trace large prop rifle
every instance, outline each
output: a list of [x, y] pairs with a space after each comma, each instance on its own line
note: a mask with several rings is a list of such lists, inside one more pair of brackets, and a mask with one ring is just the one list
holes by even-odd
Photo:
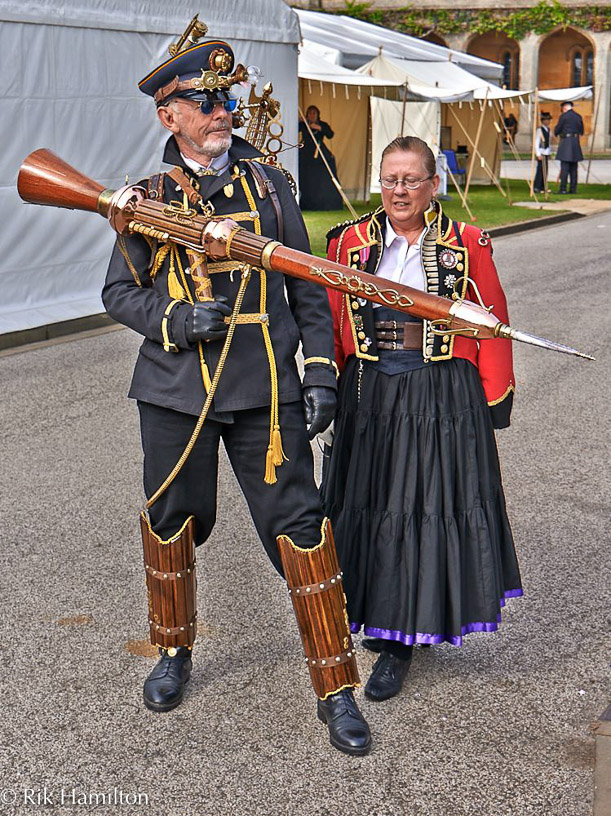
[[453, 300], [434, 295], [286, 247], [279, 242], [249, 232], [230, 219], [216, 216], [211, 206], [203, 216], [193, 210], [148, 199], [143, 187], [127, 185], [116, 190], [107, 189], [78, 171], [47, 149], [38, 149], [25, 159], [19, 171], [17, 188], [22, 199], [31, 203], [96, 212], [105, 217], [118, 235], [143, 234], [164, 243], [172, 242], [214, 260], [230, 260], [299, 278], [373, 301], [430, 321], [435, 332], [461, 335], [478, 339], [506, 338], [589, 359], [593, 358], [565, 345], [537, 337], [504, 324], [484, 305], [461, 299], [456, 293]]

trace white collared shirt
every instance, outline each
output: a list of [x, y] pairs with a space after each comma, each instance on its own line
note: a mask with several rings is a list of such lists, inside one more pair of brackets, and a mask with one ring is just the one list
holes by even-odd
[[398, 235], [393, 228], [389, 219], [387, 219], [383, 255], [377, 270], [376, 275], [395, 282], [413, 287], [424, 291], [426, 287], [424, 272], [421, 260], [421, 244], [426, 231], [425, 227], [417, 240], [410, 245], [405, 237]]
[[[543, 137], [543, 132], [544, 126], [541, 126], [536, 129], [535, 150], [535, 155], [538, 157], [545, 155], [546, 156], [551, 156], [551, 145], [546, 148], [543, 145], [544, 142]], [[546, 127], [545, 129], [548, 131], [548, 138], [551, 138], [550, 129]]]
[[226, 151], [218, 157], [213, 158], [207, 167], [205, 167], [195, 160], [188, 157], [181, 153], [181, 156], [185, 164], [197, 175], [206, 175], [210, 174], [219, 175], [226, 170], [230, 163], [228, 150]]

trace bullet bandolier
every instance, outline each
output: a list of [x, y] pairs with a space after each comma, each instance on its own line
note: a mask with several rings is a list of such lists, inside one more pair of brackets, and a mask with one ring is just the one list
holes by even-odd
[[[329, 522], [324, 518], [315, 482], [309, 436], [329, 425], [335, 407], [336, 377], [331, 316], [325, 290], [305, 281], [226, 260], [213, 262], [201, 254], [167, 241], [157, 229], [117, 238], [102, 297], [110, 315], [144, 336], [128, 395], [138, 401], [144, 457], [144, 481], [148, 511], [141, 514], [151, 642], [160, 648], [160, 659], [144, 686], [144, 703], [154, 711], [167, 711], [180, 704], [192, 667], [192, 649], [197, 630], [195, 549], [209, 537], [216, 520], [218, 449], [221, 439], [250, 510], [257, 532], [274, 566], [287, 580], [318, 701], [318, 717], [328, 724], [331, 742], [345, 753], [365, 754], [372, 740], [351, 692], [360, 683], [345, 608], [345, 600]], [[171, 132], [163, 158], [166, 168], [141, 182], [151, 200], [166, 202], [168, 215], [185, 223], [196, 214], [226, 216], [251, 232], [270, 237], [296, 249], [309, 251], [307, 231], [284, 172], [249, 142], [230, 134], [236, 102], [230, 87], [256, 71], [235, 65], [231, 46], [218, 40], [199, 42], [195, 36], [140, 82], [140, 89], [154, 98], [162, 124]], [[303, 379], [299, 375], [295, 358], [300, 342], [305, 360]]]

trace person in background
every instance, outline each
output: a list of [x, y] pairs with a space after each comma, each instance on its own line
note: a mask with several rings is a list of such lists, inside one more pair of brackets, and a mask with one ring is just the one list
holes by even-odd
[[517, 133], [518, 127], [518, 121], [515, 116], [511, 111], [504, 119], [505, 132], [503, 136], [503, 142], [508, 145], [509, 139], [514, 140]]
[[541, 193], [546, 191], [549, 160], [551, 153], [551, 134], [550, 125], [552, 118], [550, 112], [541, 112], [540, 117], [541, 125], [537, 128], [535, 138], [535, 155], [537, 163], [536, 171], [533, 188], [535, 193]]
[[[341, 196], [329, 172], [327, 164], [336, 180], [337, 170], [334, 156], [323, 141], [334, 137], [334, 132], [327, 122], [321, 120], [319, 108], [311, 104], [306, 111], [306, 121], [300, 121], [299, 128], [301, 143], [299, 151], [299, 170], [300, 206], [302, 210], [341, 210], [343, 205]], [[326, 164], [322, 157], [326, 158]]]
[[[555, 158], [561, 162], [560, 186], [559, 194], [573, 194], [577, 191], [578, 169], [578, 163], [583, 160], [583, 154], [581, 149], [579, 137], [584, 134], [584, 124], [581, 115], [573, 110], [573, 103], [569, 101], [564, 101], [561, 106], [562, 113], [554, 129], [554, 135], [561, 140]], [[567, 191], [567, 180], [570, 188]]]
[[[329, 291], [335, 331], [336, 359], [341, 370], [334, 438], [321, 489], [326, 512], [332, 520], [344, 579], [352, 632], [365, 628], [364, 645], [380, 653], [364, 691], [368, 698], [382, 702], [398, 693], [408, 670], [414, 644], [432, 645], [446, 641], [459, 647], [467, 633], [496, 631], [506, 598], [522, 595], [519, 570], [502, 485], [494, 429], [509, 426], [514, 387], [511, 340], [495, 339], [482, 341], [435, 331], [430, 323], [352, 295]], [[473, 283], [501, 321], [508, 322], [506, 303], [493, 260], [489, 235], [477, 227], [450, 221], [434, 198], [439, 184], [434, 154], [424, 141], [412, 136], [395, 138], [383, 151], [380, 173], [382, 207], [349, 224], [341, 224], [329, 232], [328, 258], [443, 297], [460, 296], [476, 301]]]

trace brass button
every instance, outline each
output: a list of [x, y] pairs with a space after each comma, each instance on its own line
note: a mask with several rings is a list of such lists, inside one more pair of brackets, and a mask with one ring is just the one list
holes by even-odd
[[446, 334], [446, 335], [443, 336], [443, 341], [444, 343], [448, 343], [450, 340], [450, 336]]
[[364, 340], [366, 336], [365, 332], [361, 331], [358, 332], [358, 337], [360, 340]]
[[358, 310], [359, 306], [359, 305], [358, 301], [352, 301], [351, 304], [352, 309], [354, 310]]
[[443, 344], [441, 347], [441, 353], [445, 353], [444, 354], [448, 351], [448, 345]]
[[360, 350], [363, 352], [367, 352], [368, 350], [368, 345], [364, 343], [362, 345], [361, 343]]
[[457, 271], [458, 271], [462, 272], [464, 269], [464, 264], [460, 263], [459, 262], [456, 266]]

